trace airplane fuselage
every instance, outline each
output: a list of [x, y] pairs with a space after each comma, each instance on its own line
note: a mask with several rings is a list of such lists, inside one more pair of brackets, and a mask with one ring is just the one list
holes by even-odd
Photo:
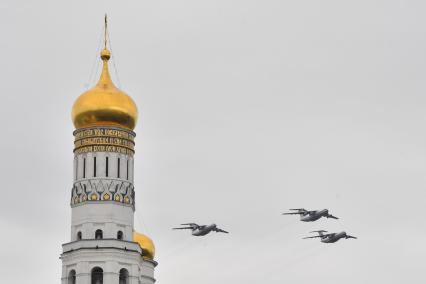
[[204, 236], [211, 232], [212, 230], [216, 228], [216, 224], [212, 224], [207, 226], [202, 226], [192, 231], [192, 235], [195, 236]]
[[321, 242], [326, 243], [334, 243], [343, 238], [346, 238], [347, 235], [346, 232], [343, 231], [343, 232], [331, 234], [327, 236], [325, 236], [321, 238]]
[[321, 217], [325, 217], [328, 216], [328, 210], [326, 209], [322, 209], [324, 210], [318, 210], [310, 212], [310, 213], [308, 212], [300, 216], [300, 220], [306, 222], [310, 222], [315, 221], [321, 218]]

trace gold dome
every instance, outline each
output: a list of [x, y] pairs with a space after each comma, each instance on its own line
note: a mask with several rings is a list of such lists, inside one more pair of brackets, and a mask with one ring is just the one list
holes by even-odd
[[110, 53], [106, 48], [101, 51], [101, 58], [103, 62], [103, 69], [99, 80], [96, 86], [82, 94], [75, 102], [72, 109], [72, 118], [75, 128], [77, 129], [95, 126], [115, 126], [132, 130], [134, 129], [137, 121], [138, 111], [134, 102], [128, 95], [117, 88], [112, 81], [108, 69], [108, 61], [110, 58]]
[[153, 260], [155, 256], [155, 247], [153, 241], [147, 236], [134, 231], [133, 234], [133, 241], [139, 244], [143, 251], [143, 256], [147, 258], [148, 259]]

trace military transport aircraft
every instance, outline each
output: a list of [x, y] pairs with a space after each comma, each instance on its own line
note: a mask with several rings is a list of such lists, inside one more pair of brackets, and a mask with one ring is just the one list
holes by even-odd
[[218, 228], [216, 224], [206, 225], [199, 225], [195, 223], [189, 223], [185, 224], [180, 224], [188, 227], [173, 228], [174, 230], [183, 229], [188, 229], [192, 230], [192, 235], [197, 236], [203, 236], [213, 231], [215, 232], [230, 233], [228, 232], [223, 230], [219, 228]]
[[309, 232], [311, 233], [318, 233], [318, 236], [315, 236], [305, 237], [302, 239], [317, 238], [321, 238], [321, 242], [326, 243], [334, 243], [343, 238], [348, 239], [350, 238], [357, 239], [356, 237], [348, 235], [344, 231], [339, 233], [336, 233], [322, 234], [328, 232], [324, 230], [320, 230], [316, 231]]
[[296, 212], [282, 213], [282, 215], [300, 215], [300, 220], [306, 222], [310, 222], [315, 221], [323, 217], [329, 218], [338, 219], [338, 218], [330, 214], [328, 210], [327, 209], [319, 210], [308, 211], [308, 210], [301, 208], [297, 209], [288, 209]]

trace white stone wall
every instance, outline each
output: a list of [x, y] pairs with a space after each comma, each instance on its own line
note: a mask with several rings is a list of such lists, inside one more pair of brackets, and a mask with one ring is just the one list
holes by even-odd
[[71, 223], [71, 241], [77, 241], [77, 232], [82, 232], [82, 239], [95, 239], [95, 230], [100, 229], [103, 231], [103, 238], [108, 238], [113, 239], [117, 238], [117, 231], [123, 231], [123, 240], [132, 241], [133, 237], [134, 219], [133, 207], [112, 201], [109, 202], [105, 201], [100, 201], [89, 202], [91, 201], [77, 205], [72, 208]]
[[139, 253], [108, 248], [104, 249], [100, 248], [93, 250], [76, 250], [62, 255], [63, 266], [62, 279], [62, 284], [68, 284], [68, 275], [72, 270], [76, 270], [76, 284], [91, 284], [91, 272], [93, 268], [100, 267], [103, 271], [103, 284], [119, 284], [119, 273], [122, 268], [126, 269], [129, 273], [129, 284], [151, 284], [155, 283], [154, 274], [155, 262], [143, 259]]

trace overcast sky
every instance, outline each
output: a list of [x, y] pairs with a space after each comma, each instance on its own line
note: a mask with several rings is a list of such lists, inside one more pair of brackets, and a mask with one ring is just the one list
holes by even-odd
[[[140, 119], [136, 129], [135, 183], [137, 198], [135, 228], [154, 239], [157, 249], [156, 277], [159, 284], [277, 283], [420, 283], [425, 280], [426, 234], [425, 208], [426, 202], [426, 16], [426, 1], [326, 0], [210, 0], [78, 1], [24, 1], [0, 0], [0, 91], [1, 101], [0, 226], [0, 283], [59, 283], [61, 272], [61, 244], [70, 241], [70, 190], [72, 186], [73, 130], [70, 114], [73, 101], [97, 80], [96, 68], [104, 13], [109, 13], [111, 44], [121, 88], [133, 97], [140, 110]], [[329, 208], [340, 220], [321, 220], [314, 223], [302, 223], [294, 216], [280, 216], [282, 212], [295, 207], [314, 209]], [[201, 238], [192, 237], [187, 231], [171, 231], [172, 227], [184, 222], [216, 223], [231, 234], [214, 234]], [[317, 240], [301, 240], [310, 230], [345, 231], [360, 238], [324, 245]], [[111, 66], [112, 74], [117, 83], [115, 68]]]

